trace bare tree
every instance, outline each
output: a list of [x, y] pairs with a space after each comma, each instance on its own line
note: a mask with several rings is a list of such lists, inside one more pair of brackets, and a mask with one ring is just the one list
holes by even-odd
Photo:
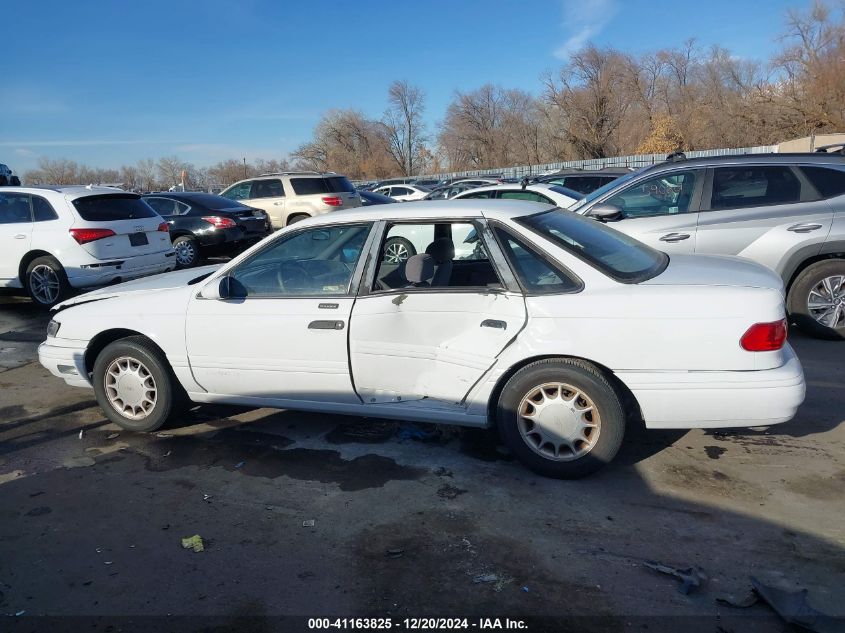
[[424, 92], [404, 81], [393, 81], [388, 90], [388, 107], [382, 120], [387, 143], [388, 152], [403, 175], [413, 175], [417, 170], [421, 153], [423, 152], [426, 139], [422, 117], [424, 112]]
[[137, 166], [137, 170], [141, 188], [145, 191], [153, 191], [159, 189], [157, 175], [156, 162], [152, 159], [143, 159], [138, 161]]

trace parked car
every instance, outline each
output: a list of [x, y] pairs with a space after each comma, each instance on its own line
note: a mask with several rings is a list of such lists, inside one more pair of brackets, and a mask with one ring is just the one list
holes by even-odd
[[377, 204], [396, 203], [396, 200], [388, 196], [369, 191], [358, 191], [362, 201], [362, 206], [367, 206]]
[[240, 181], [223, 190], [220, 195], [248, 206], [264, 210], [270, 217], [273, 227], [278, 229], [307, 218], [334, 211], [361, 206], [361, 200], [357, 191], [346, 177], [332, 172], [327, 173], [300, 171], [292, 171], [265, 175]]
[[454, 185], [447, 185], [435, 188], [423, 199], [426, 200], [439, 200], [450, 199], [463, 192], [475, 187], [475, 185], [467, 184], [456, 184]]
[[421, 178], [412, 180], [410, 184], [413, 184], [419, 186], [426, 187], [430, 189], [441, 186], [443, 182], [439, 179], [433, 178]]
[[467, 185], [473, 187], [477, 187], [500, 184], [502, 182], [502, 178], [464, 178], [455, 180], [449, 183], [451, 185]]
[[682, 157], [628, 175], [594, 192], [571, 208], [579, 213], [612, 223], [613, 227], [672, 255], [692, 253], [742, 256], [767, 266], [777, 272], [785, 283], [787, 309], [791, 320], [809, 335], [831, 339], [845, 339], [845, 157], [838, 154], [758, 154], [686, 159]]
[[0, 186], [4, 186], [8, 185], [15, 186], [20, 186], [21, 183], [20, 180], [7, 165], [0, 163]]
[[[515, 456], [538, 472], [558, 478], [588, 475], [612, 460], [621, 445], [626, 426], [644, 420], [647, 428], [710, 428], [772, 425], [791, 419], [804, 397], [803, 369], [786, 339], [781, 279], [763, 266], [736, 258], [664, 254], [602, 224], [570, 212], [517, 200], [499, 203], [447, 201], [388, 205], [319, 216], [283, 230], [221, 267], [183, 271], [99, 290], [61, 304], [38, 351], [41, 364], [70, 385], [91, 387], [106, 417], [127, 430], [154, 431], [188, 402], [224, 403], [497, 428]], [[384, 237], [397, 225], [429, 226], [434, 239], [426, 251], [398, 264], [383, 261]], [[476, 258], [461, 260], [449, 258], [454, 234], [474, 228], [480, 240]]]
[[172, 270], [176, 267], [175, 255], [170, 240], [167, 223], [137, 195], [98, 187], [16, 187], [0, 187], [0, 244], [4, 245], [0, 259], [0, 287], [24, 289], [38, 306], [47, 308], [68, 297], [72, 290], [107, 284]]
[[385, 186], [375, 189], [374, 192], [393, 198], [394, 200], [402, 202], [423, 199], [431, 190], [425, 187], [409, 184], [395, 185]]
[[526, 186], [507, 184], [497, 185], [472, 188], [456, 195], [453, 199], [486, 199], [523, 200], [555, 205], [564, 208], [568, 208], [583, 197], [584, 195], [557, 185], [539, 184], [530, 184]]
[[142, 198], [168, 222], [170, 235], [176, 254], [177, 265], [182, 269], [197, 266], [203, 258], [212, 255], [235, 255], [273, 232], [272, 225], [266, 212], [243, 205], [221, 196], [203, 193], [168, 193], [147, 194]]
[[555, 174], [541, 176], [535, 179], [536, 183], [556, 184], [578, 192], [582, 194], [588, 194], [603, 186], [607, 185], [620, 177], [632, 173], [629, 168], [614, 168], [610, 167], [592, 171], [580, 170], [565, 171]]

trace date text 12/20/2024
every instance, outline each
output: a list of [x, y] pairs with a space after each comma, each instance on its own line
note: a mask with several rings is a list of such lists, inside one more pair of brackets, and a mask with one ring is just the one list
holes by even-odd
[[405, 618], [395, 620], [391, 618], [308, 618], [308, 630], [319, 630], [343, 629], [352, 630], [428, 630], [432, 631], [447, 630], [527, 630], [528, 626], [525, 621], [519, 619], [501, 618]]

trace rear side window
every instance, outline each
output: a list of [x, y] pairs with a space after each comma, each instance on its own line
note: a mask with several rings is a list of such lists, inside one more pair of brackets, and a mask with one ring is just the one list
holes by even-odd
[[824, 199], [840, 195], [845, 194], [845, 170], [826, 167], [805, 166], [800, 168]]
[[790, 168], [774, 166], [737, 166], [714, 169], [712, 194], [710, 208], [714, 210], [774, 205], [797, 202], [800, 200], [801, 189], [800, 182]]
[[32, 200], [33, 218], [35, 222], [48, 221], [58, 219], [58, 215], [47, 200], [38, 196], [32, 196]]
[[277, 179], [271, 179], [267, 180], [257, 180], [253, 181], [252, 189], [250, 197], [253, 199], [261, 198], [284, 197], [285, 195], [284, 189], [281, 181]]
[[84, 221], [99, 222], [129, 220], [156, 217], [156, 212], [138, 196], [123, 194], [103, 194], [105, 195], [86, 196], [73, 200], [73, 205], [80, 216]]
[[350, 193], [356, 191], [351, 183], [346, 177], [340, 176], [332, 176], [328, 177], [291, 178], [291, 185], [294, 191], [298, 195], [313, 195], [337, 193]]
[[499, 199], [504, 199], [523, 200], [550, 204], [551, 200], [540, 194], [532, 191], [524, 190], [512, 190], [508, 191], [499, 191]]
[[0, 224], [18, 224], [31, 222], [30, 200], [30, 196], [26, 194], [0, 192]]
[[581, 288], [581, 284], [557, 269], [543, 257], [528, 246], [522, 241], [503, 229], [496, 227], [495, 234], [504, 251], [511, 266], [525, 291], [529, 293], [563, 293], [576, 291]]

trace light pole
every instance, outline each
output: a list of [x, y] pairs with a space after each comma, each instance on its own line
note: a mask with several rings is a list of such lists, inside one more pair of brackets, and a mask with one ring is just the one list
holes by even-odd
[[246, 159], [244, 156], [243, 161], [243, 169], [244, 179], [248, 178], [247, 177], [247, 170], [246, 163]]

